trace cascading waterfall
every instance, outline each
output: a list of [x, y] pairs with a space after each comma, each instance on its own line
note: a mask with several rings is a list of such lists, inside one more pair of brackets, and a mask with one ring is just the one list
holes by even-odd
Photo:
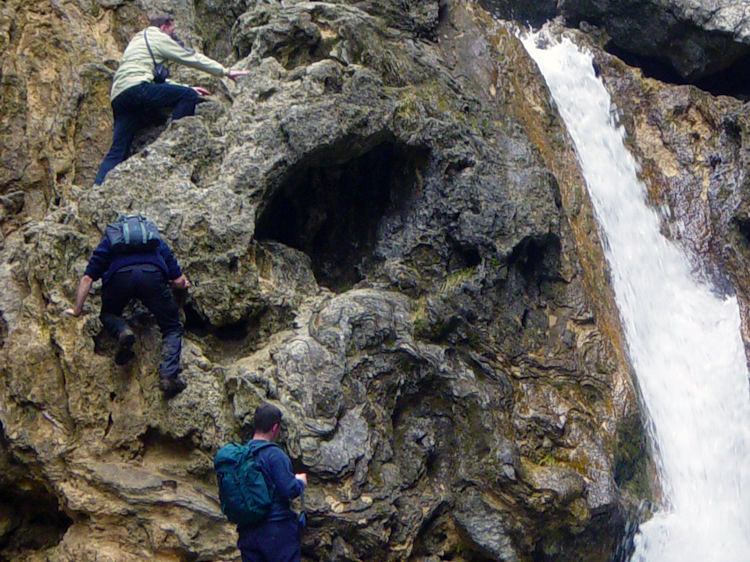
[[658, 215], [646, 205], [646, 189], [637, 177], [638, 166], [623, 144], [624, 130], [616, 125], [609, 94], [594, 73], [591, 55], [580, 50], [567, 38], [546, 41], [554, 44], [544, 48], [537, 47], [539, 33], [523, 38], [524, 45], [541, 70], [573, 140], [605, 242], [605, 249], [630, 355], [648, 415], [652, 442], [655, 446], [664, 500], [662, 509], [640, 527], [635, 539], [634, 561], [665, 562], [750, 561], [750, 390], [736, 298], [718, 298], [707, 285], [695, 280], [684, 252], [660, 234]]

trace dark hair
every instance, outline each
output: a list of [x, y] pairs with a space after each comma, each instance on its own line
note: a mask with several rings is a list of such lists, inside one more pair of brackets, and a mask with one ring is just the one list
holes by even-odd
[[163, 14], [152, 17], [149, 21], [149, 26], [159, 27], [159, 28], [163, 25], [167, 23], [173, 23], [174, 21], [173, 17], [168, 14]]
[[255, 410], [253, 422], [255, 432], [259, 431], [264, 433], [270, 431], [274, 424], [281, 422], [282, 416], [282, 412], [275, 405], [265, 403], [259, 406]]

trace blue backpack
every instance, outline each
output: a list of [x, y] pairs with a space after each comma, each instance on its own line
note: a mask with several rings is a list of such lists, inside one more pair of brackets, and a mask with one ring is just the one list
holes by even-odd
[[255, 524], [265, 519], [271, 507], [273, 496], [272, 492], [257, 464], [255, 458], [257, 452], [269, 446], [277, 446], [271, 442], [249, 443], [245, 445], [230, 443], [219, 449], [214, 459], [214, 467], [217, 477], [220, 503], [222, 511], [230, 522], [243, 526]]
[[109, 224], [106, 228], [105, 235], [109, 240], [112, 252], [116, 254], [152, 252], [159, 246], [161, 240], [157, 226], [151, 221], [141, 215], [122, 215], [116, 222]]

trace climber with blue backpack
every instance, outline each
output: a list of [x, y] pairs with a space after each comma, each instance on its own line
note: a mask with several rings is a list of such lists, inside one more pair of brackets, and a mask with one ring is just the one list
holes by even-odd
[[141, 215], [125, 215], [106, 227], [105, 234], [95, 250], [79, 283], [73, 307], [64, 312], [77, 318], [82, 313], [84, 303], [95, 280], [102, 279], [102, 298], [100, 318], [104, 327], [117, 339], [118, 347], [114, 362], [122, 366], [134, 357], [135, 334], [121, 315], [126, 305], [133, 299], [139, 299], [155, 317], [162, 336], [162, 351], [160, 369], [160, 387], [167, 399], [186, 389], [186, 384], [179, 376], [183, 326], [180, 320], [178, 308], [169, 286], [186, 290], [191, 284], [183, 273], [168, 245], [163, 241], [155, 224]]
[[214, 461], [222, 510], [229, 520], [237, 525], [239, 538], [237, 544], [244, 562], [298, 562], [301, 557], [300, 535], [304, 524], [304, 514], [297, 515], [290, 507], [290, 500], [303, 494], [308, 476], [304, 473], [293, 474], [290, 458], [274, 443], [281, 433], [282, 412], [273, 404], [262, 404], [254, 411], [254, 438], [244, 445], [233, 443], [224, 446], [217, 452]]

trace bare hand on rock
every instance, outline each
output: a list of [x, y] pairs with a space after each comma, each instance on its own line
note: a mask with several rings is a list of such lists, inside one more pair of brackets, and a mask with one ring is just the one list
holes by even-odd
[[251, 72], [248, 70], [229, 70], [226, 76], [233, 81], [236, 81], [236, 77], [247, 75]]
[[170, 281], [173, 286], [180, 289], [186, 289], [191, 286], [190, 282], [184, 274], [179, 277], [175, 279]]

